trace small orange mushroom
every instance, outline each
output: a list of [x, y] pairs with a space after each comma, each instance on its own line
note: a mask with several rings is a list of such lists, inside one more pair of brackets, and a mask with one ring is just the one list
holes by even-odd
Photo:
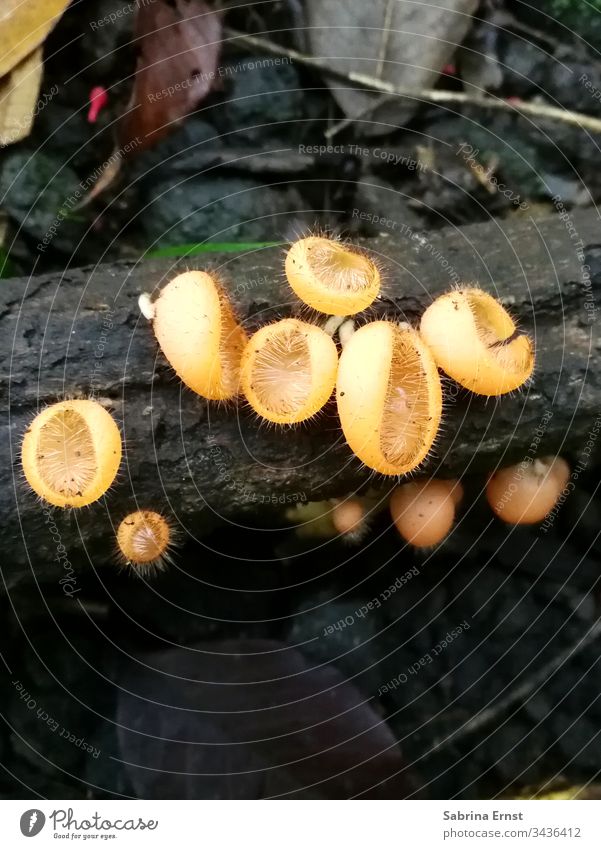
[[279, 424], [292, 424], [301, 422], [316, 414], [330, 398], [334, 388], [338, 363], [338, 353], [332, 338], [319, 327], [294, 319], [285, 319], [262, 327], [252, 336], [243, 353], [241, 367], [241, 388], [251, 407], [264, 419]]
[[546, 456], [535, 460], [530, 464], [523, 463], [501, 469], [489, 477], [486, 487], [486, 497], [494, 513], [505, 522], [512, 524], [535, 524], [541, 522], [554, 507], [569, 481], [570, 471], [568, 463], [560, 456]]
[[455, 501], [457, 489], [457, 482], [438, 479], [431, 479], [403, 484], [395, 489], [390, 498], [390, 510], [393, 521], [399, 533], [408, 543], [418, 548], [427, 548], [438, 544], [446, 537], [452, 528], [455, 517]]
[[380, 272], [373, 260], [357, 248], [323, 236], [311, 236], [294, 242], [286, 255], [285, 271], [290, 286], [301, 300], [316, 310], [331, 315], [351, 315], [366, 309], [378, 295], [380, 290]]
[[126, 516], [121, 522], [117, 531], [117, 543], [122, 561], [132, 569], [137, 575], [148, 575], [158, 571], [164, 570], [169, 559], [169, 549], [172, 544], [172, 531], [169, 523], [165, 517], [155, 511], [145, 510], [138, 510]]
[[338, 533], [343, 534], [349, 533], [358, 529], [363, 523], [365, 519], [365, 509], [360, 499], [355, 497], [350, 497], [343, 500], [335, 500], [332, 511], [332, 521], [335, 528]]
[[450, 493], [456, 508], [460, 505], [463, 499], [464, 495], [464, 488], [460, 480], [449, 480], [445, 482], [447, 482], [451, 489], [451, 493]]
[[477, 288], [467, 287], [441, 295], [428, 307], [421, 319], [420, 332], [439, 366], [451, 377], [461, 385], [475, 393], [490, 396], [497, 396], [511, 391], [521, 386], [531, 376], [534, 366], [534, 354], [532, 342], [528, 336], [519, 332], [514, 321], [502, 305], [489, 294]]
[[438, 370], [430, 352], [418, 333], [407, 324], [397, 324], [390, 321], [377, 321], [363, 326], [348, 339], [341, 354], [337, 382], [337, 405], [342, 428], [346, 439], [353, 452], [369, 467], [385, 475], [401, 475], [415, 469], [426, 457], [431, 449], [440, 423], [442, 407], [442, 393]]
[[179, 274], [163, 289], [155, 302], [149, 306], [146, 298], [141, 299], [141, 308], [144, 314], [152, 316], [155, 335], [164, 354], [182, 381], [196, 393], [210, 400], [226, 400], [235, 397], [239, 390], [239, 376], [240, 358], [248, 337], [236, 320], [231, 306], [217, 279], [209, 273], [196, 270]]
[[345, 499], [338, 499], [334, 500], [331, 515], [332, 524], [337, 533], [347, 541], [352, 543], [356, 543], [360, 541], [368, 530], [368, 517], [365, 500], [357, 496], [351, 496]]
[[73, 400], [56, 403], [46, 408], [35, 417], [25, 434], [22, 446], [22, 463], [25, 476], [32, 489], [45, 501], [62, 508], [87, 506], [97, 500], [109, 489], [115, 478], [121, 461], [122, 449], [120, 432], [113, 418], [98, 402], [91, 400]]

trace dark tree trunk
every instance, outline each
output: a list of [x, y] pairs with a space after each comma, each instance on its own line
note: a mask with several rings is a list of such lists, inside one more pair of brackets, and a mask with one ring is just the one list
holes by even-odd
[[[34, 568], [37, 574], [57, 576], [57, 555], [77, 565], [105, 556], [112, 546], [114, 524], [133, 506], [157, 507], [175, 514], [189, 532], [199, 535], [223, 517], [247, 523], [297, 501], [345, 495], [369, 482], [371, 473], [355, 460], [342, 439], [332, 404], [311, 426], [281, 430], [259, 424], [242, 406], [207, 404], [180, 385], [157, 348], [150, 325], [138, 314], [138, 294], [156, 289], [179, 268], [211, 265], [223, 275], [232, 298], [250, 328], [298, 310], [283, 277], [282, 249], [273, 248], [240, 255], [215, 255], [176, 262], [158, 261], [105, 265], [36, 278], [0, 281], [0, 319], [5, 396], [0, 541], [6, 583], [13, 584]], [[387, 278], [383, 299], [374, 312], [415, 321], [434, 296], [458, 281], [476, 282], [502, 299], [536, 340], [537, 366], [532, 384], [523, 390], [494, 401], [472, 396], [447, 382], [446, 422], [434, 455], [422, 470], [429, 475], [479, 474], [524, 457], [532, 442], [540, 437], [539, 452], [577, 453], [599, 413], [601, 355], [595, 329], [594, 303], [601, 285], [601, 235], [596, 214], [582, 211], [564, 223], [556, 216], [536, 221], [490, 222], [421, 237], [408, 231], [373, 240], [368, 246], [381, 258]], [[79, 512], [46, 511], [22, 481], [19, 463], [20, 440], [29, 419], [44, 405], [64, 397], [92, 396], [109, 404], [122, 427], [126, 454], [118, 482], [105, 500]], [[392, 482], [375, 476], [371, 484], [386, 489]]]

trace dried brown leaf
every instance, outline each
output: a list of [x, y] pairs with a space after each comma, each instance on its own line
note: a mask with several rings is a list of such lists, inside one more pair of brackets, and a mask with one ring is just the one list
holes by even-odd
[[220, 13], [213, 10], [202, 0], [157, 0], [138, 8], [135, 31], [138, 58], [133, 89], [128, 107], [120, 123], [119, 142], [122, 147], [136, 142], [134, 149], [138, 152], [153, 145], [170, 132], [202, 101], [218, 82], [217, 65], [220, 52], [222, 28]]
[[114, 150], [108, 160], [103, 164], [102, 168], [97, 170], [88, 180], [91, 186], [87, 193], [80, 202], [76, 205], [75, 209], [78, 210], [85, 208], [112, 185], [120, 174], [123, 161], [122, 153], [118, 150]]

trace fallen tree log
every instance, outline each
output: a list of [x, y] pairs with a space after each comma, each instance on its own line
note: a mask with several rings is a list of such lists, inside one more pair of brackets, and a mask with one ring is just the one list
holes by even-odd
[[[259, 510], [267, 515], [295, 502], [345, 495], [367, 484], [387, 489], [391, 481], [373, 476], [351, 454], [341, 436], [332, 405], [311, 425], [279, 430], [261, 424], [241, 405], [208, 405], [179, 384], [157, 348], [150, 325], [139, 315], [138, 294], [156, 289], [179, 268], [211, 265], [223, 275], [232, 299], [251, 331], [267, 321], [299, 310], [284, 280], [282, 249], [268, 248], [238, 255], [224, 254], [178, 261], [145, 261], [66, 270], [63, 274], [3, 281], [0, 287], [0, 338], [3, 349], [4, 435], [0, 495], [0, 544], [5, 562], [4, 579], [10, 587], [33, 567], [38, 575], [56, 575], [57, 550], [75, 564], [110, 553], [114, 524], [135, 505], [160, 508], [176, 515], [184, 528], [197, 535], [223, 519], [252, 524]], [[563, 221], [559, 215], [537, 220], [495, 221], [421, 236], [408, 229], [370, 241], [368, 247], [380, 257], [387, 277], [382, 299], [371, 312], [415, 321], [434, 296], [460, 281], [476, 282], [499, 296], [536, 340], [537, 366], [533, 380], [524, 390], [494, 401], [473, 396], [448, 382], [445, 424], [434, 455], [422, 470], [424, 474], [449, 475], [481, 473], [523, 458], [533, 443], [539, 452], [577, 453], [600, 412], [601, 355], [594, 331], [601, 281], [601, 241], [597, 214], [579, 211]], [[44, 509], [22, 481], [19, 464], [20, 441], [28, 422], [40, 407], [61, 398], [93, 396], [111, 407], [122, 428], [126, 455], [118, 482], [102, 502], [77, 512]]]

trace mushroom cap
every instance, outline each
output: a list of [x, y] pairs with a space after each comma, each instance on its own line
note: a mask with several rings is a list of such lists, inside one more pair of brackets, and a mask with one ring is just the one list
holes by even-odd
[[229, 302], [217, 281], [211, 274], [197, 270], [182, 273], [169, 282], [162, 290], [154, 305], [153, 329], [160, 346], [167, 359], [182, 381], [196, 393], [210, 400], [228, 400], [238, 393], [240, 360], [247, 336], [236, 320]]
[[428, 348], [415, 330], [408, 325], [383, 320], [366, 324], [356, 331], [345, 346], [340, 357], [337, 381], [337, 405], [342, 428], [349, 446], [361, 461], [374, 470], [386, 475], [401, 475], [415, 469], [428, 455], [438, 431], [442, 409], [442, 391], [437, 367]]
[[534, 367], [534, 354], [532, 342], [527, 335], [518, 333], [515, 322], [501, 304], [485, 291], [472, 287], [463, 287], [440, 296], [428, 307], [421, 319], [420, 333], [430, 348], [438, 365], [451, 377], [461, 385], [475, 393], [495, 397], [520, 387], [531, 375]]
[[32, 489], [43, 499], [53, 505], [64, 508], [86, 506], [96, 501], [109, 489], [115, 478], [121, 462], [122, 448], [120, 430], [112, 417], [98, 402], [91, 400], [70, 400], [56, 403], [46, 408], [35, 417], [25, 434], [22, 446], [22, 463], [25, 476]]
[[450, 479], [445, 481], [449, 485], [450, 489], [450, 493], [456, 508], [460, 505], [463, 499], [464, 495], [464, 489], [463, 485], [459, 479]]
[[332, 394], [335, 385], [338, 362], [338, 353], [332, 338], [318, 326], [290, 318], [269, 324], [261, 328], [251, 337], [242, 355], [240, 378], [241, 388], [251, 407], [266, 420], [279, 424], [296, 424], [313, 416], [323, 407]]
[[285, 272], [290, 286], [300, 299], [317, 311], [332, 315], [352, 315], [367, 308], [380, 293], [380, 272], [374, 261], [359, 249], [325, 237], [312, 236], [298, 240], [290, 247], [285, 260]]
[[541, 522], [552, 510], [569, 480], [570, 470], [568, 463], [560, 456], [548, 456], [537, 459], [526, 467], [522, 463], [496, 471], [489, 479], [486, 486], [486, 497], [493, 512], [500, 518], [510, 524], [535, 524]]
[[337, 501], [333, 506], [331, 516], [333, 525], [336, 531], [341, 535], [350, 534], [360, 529], [364, 524], [366, 517], [366, 512], [365, 507], [360, 498], [355, 497], [351, 497], [344, 500]]
[[121, 522], [117, 531], [117, 542], [122, 556], [127, 563], [145, 566], [154, 565], [163, 558], [169, 547], [171, 539], [171, 533], [168, 521], [160, 514], [154, 511], [146, 510], [138, 510], [126, 516]]
[[451, 530], [455, 516], [455, 504], [453, 496], [453, 481], [431, 479], [431, 480], [411, 482], [397, 487], [392, 494], [390, 500], [390, 510], [393, 521], [401, 536], [414, 547], [429, 547], [437, 544], [443, 540]]

